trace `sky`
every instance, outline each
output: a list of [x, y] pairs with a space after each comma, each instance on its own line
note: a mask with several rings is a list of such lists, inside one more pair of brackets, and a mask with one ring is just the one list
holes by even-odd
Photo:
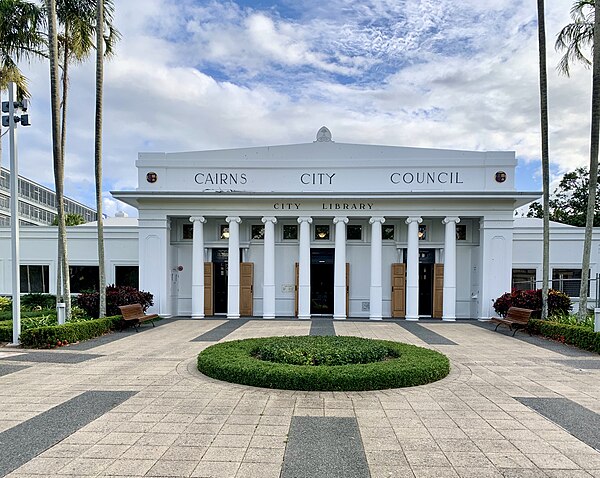
[[[136, 216], [136, 210], [113, 199], [108, 191], [137, 188], [135, 161], [139, 152], [201, 150], [313, 142], [320, 126], [327, 126], [337, 142], [474, 150], [514, 150], [518, 159], [517, 190], [541, 190], [537, 24], [536, 1], [515, 0], [302, 0], [211, 1], [191, 0], [115, 0], [115, 24], [123, 36], [116, 48], [116, 55], [105, 64], [104, 143], [104, 210], [110, 216], [121, 210]], [[553, 185], [564, 173], [589, 163], [590, 71], [578, 65], [567, 78], [555, 70], [560, 57], [553, 47], [558, 31], [570, 21], [571, 0], [546, 0], [550, 126], [550, 156]], [[65, 194], [85, 204], [94, 206], [94, 58], [72, 67], [70, 81], [66, 155]], [[21, 67], [30, 82], [32, 127], [19, 129], [20, 173], [53, 189], [48, 68], [45, 62], [34, 61]], [[4, 135], [2, 166], [8, 165], [7, 139]]]

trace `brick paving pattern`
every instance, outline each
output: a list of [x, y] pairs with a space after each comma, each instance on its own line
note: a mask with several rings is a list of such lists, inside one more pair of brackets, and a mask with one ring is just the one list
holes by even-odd
[[[12, 478], [125, 476], [129, 477], [280, 478], [292, 416], [351, 417], [356, 419], [372, 478], [393, 477], [479, 478], [600, 477], [600, 453], [515, 398], [565, 398], [597, 414], [600, 410], [600, 370], [594, 366], [588, 367], [561, 362], [570, 354], [542, 342], [530, 343], [467, 322], [419, 324], [456, 345], [430, 344], [393, 322], [335, 321], [336, 335], [351, 335], [401, 341], [445, 352], [452, 362], [452, 373], [442, 381], [420, 387], [372, 392], [299, 392], [268, 390], [223, 383], [201, 376], [194, 367], [197, 353], [212, 343], [192, 341], [221, 324], [216, 320], [173, 320], [163, 325], [86, 348], [97, 357], [77, 363], [70, 360], [18, 363], [28, 367], [0, 376], [0, 432], [16, 426], [88, 391], [131, 391], [137, 393], [7, 475]], [[309, 335], [311, 321], [250, 320], [222, 340], [279, 335]], [[577, 361], [597, 360], [599, 356], [577, 353]], [[69, 347], [50, 352], [56, 354], [79, 353]]]

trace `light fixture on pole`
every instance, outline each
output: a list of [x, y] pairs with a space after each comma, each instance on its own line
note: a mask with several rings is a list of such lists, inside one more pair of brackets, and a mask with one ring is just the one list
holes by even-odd
[[18, 181], [17, 126], [20, 122], [22, 126], [30, 126], [29, 115], [25, 114], [29, 106], [27, 100], [17, 101], [16, 85], [13, 81], [8, 83], [8, 101], [2, 103], [2, 112], [9, 115], [2, 115], [2, 125], [9, 129], [10, 175], [10, 205], [11, 213], [12, 285], [13, 339], [13, 345], [18, 345], [21, 328], [20, 301], [20, 279], [19, 218]]

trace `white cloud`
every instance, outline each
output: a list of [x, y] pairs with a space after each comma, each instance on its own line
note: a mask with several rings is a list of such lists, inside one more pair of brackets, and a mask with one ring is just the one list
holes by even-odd
[[[131, 0], [117, 3], [117, 25], [123, 35], [116, 57], [106, 64], [104, 140], [104, 190], [136, 187], [135, 161], [138, 151], [211, 149], [254, 145], [311, 142], [319, 126], [328, 125], [337, 141], [464, 149], [515, 150], [522, 161], [536, 161], [540, 153], [536, 15], [534, 3], [514, 0], [466, 1], [369, 0], [362, 2], [335, 0], [326, 3], [314, 0], [286, 5], [299, 10], [290, 15], [282, 8], [258, 10], [228, 2], [204, 1]], [[551, 159], [560, 172], [585, 164], [588, 158], [590, 71], [575, 67], [572, 78], [559, 77], [554, 69], [559, 57], [551, 48], [557, 31], [568, 21], [569, 0], [549, 0], [547, 6], [550, 99]], [[94, 203], [93, 159], [94, 65], [90, 62], [72, 68], [69, 115], [66, 193], [89, 205]], [[33, 127], [21, 132], [21, 172], [33, 179], [51, 185], [53, 181], [51, 154], [47, 64], [36, 63], [23, 67], [31, 79]], [[114, 200], [104, 197], [106, 211], [117, 211]]]

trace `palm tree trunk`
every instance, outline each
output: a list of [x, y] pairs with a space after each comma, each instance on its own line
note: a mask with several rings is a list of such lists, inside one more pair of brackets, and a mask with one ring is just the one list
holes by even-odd
[[56, 6], [55, 0], [45, 0], [48, 14], [48, 46], [50, 65], [50, 86], [52, 129], [53, 157], [58, 221], [58, 239], [62, 253], [59, 263], [63, 270], [62, 283], [65, 302], [70, 310], [70, 287], [68, 270], [66, 233], [63, 196], [64, 182], [64, 164], [62, 157], [60, 138], [60, 108], [58, 62]]
[[543, 194], [543, 254], [542, 277], [542, 319], [548, 319], [549, 262], [550, 243], [549, 230], [549, 150], [548, 111], [546, 47], [544, 0], [538, 0], [537, 4], [538, 16], [539, 67], [540, 91], [541, 135]]
[[[593, 48], [593, 57], [592, 68], [593, 72], [592, 89], [592, 97], [590, 147], [590, 173], [585, 234], [583, 252], [579, 310], [579, 317], [582, 321], [587, 316], [587, 306], [588, 286], [590, 259], [593, 225], [594, 221], [596, 197], [596, 192], [598, 176], [598, 159], [600, 132], [600, 48]], [[594, 24], [594, 38], [593, 45], [600, 46], [600, 13], [597, 7], [594, 6], [595, 13]]]
[[[69, 51], [68, 46], [69, 28], [68, 23], [65, 26], [65, 39], [63, 49], [62, 80], [61, 123], [61, 161], [63, 173], [63, 181], [64, 179], [64, 167], [65, 163], [67, 112], [68, 90], [68, 81]], [[66, 253], [59, 244], [60, 257], [62, 258], [61, 277], [62, 281], [69, 280], [68, 291], [69, 289], [68, 300], [65, 296], [65, 310], [66, 318], [71, 318], [70, 283], [70, 275], [65, 273], [68, 269], [68, 261]], [[67, 242], [66, 235], [67, 237], [66, 223], [65, 225], [65, 243]], [[64, 287], [63, 291], [68, 289]]]
[[96, 103], [95, 126], [95, 176], [96, 196], [97, 220], [98, 253], [99, 267], [99, 317], [104, 317], [106, 314], [106, 286], [105, 269], [104, 236], [102, 210], [102, 123], [103, 91], [103, 67], [104, 45], [104, 0], [97, 0], [96, 51]]

